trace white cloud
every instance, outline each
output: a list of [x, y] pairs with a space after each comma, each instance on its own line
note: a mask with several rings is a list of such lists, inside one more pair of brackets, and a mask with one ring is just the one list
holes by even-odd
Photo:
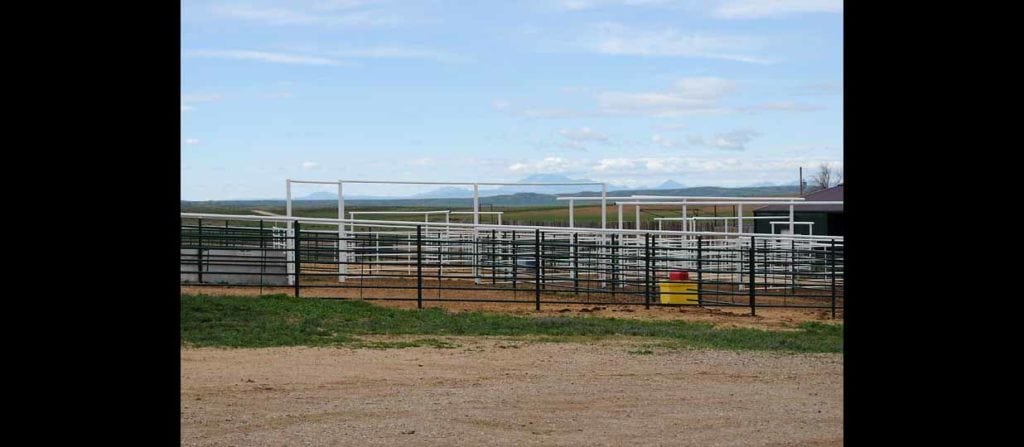
[[508, 167], [509, 171], [519, 174], [524, 173], [564, 173], [572, 167], [572, 163], [568, 160], [561, 157], [547, 157], [542, 160], [534, 162], [518, 162], [513, 164]]
[[334, 56], [353, 58], [366, 58], [409, 59], [429, 60], [440, 62], [460, 62], [467, 61], [468, 58], [449, 52], [427, 48], [411, 47], [393, 45], [391, 46], [379, 46], [363, 48], [350, 48], [329, 52]]
[[697, 77], [678, 80], [674, 89], [664, 92], [627, 93], [621, 92], [605, 92], [598, 95], [599, 110], [605, 113], [614, 114], [634, 114], [654, 116], [668, 116], [691, 112], [718, 112], [722, 111], [721, 107], [718, 102], [721, 98], [735, 90], [735, 83], [725, 79], [710, 77]]
[[735, 130], [733, 131], [716, 134], [710, 138], [706, 139], [699, 135], [695, 135], [688, 137], [688, 141], [691, 145], [698, 146], [704, 146], [717, 149], [730, 150], [746, 150], [745, 145], [751, 141], [754, 136], [761, 135], [757, 132], [752, 130]]
[[200, 140], [195, 138], [189, 138], [185, 140], [185, 144], [188, 145], [198, 145], [200, 142]]
[[843, 9], [843, 0], [729, 0], [717, 6], [712, 12], [713, 17], [728, 19], [747, 19], [773, 17], [778, 17], [801, 13], [841, 13]]
[[607, 158], [599, 160], [593, 168], [594, 171], [601, 173], [609, 172], [636, 171], [642, 161], [638, 159], [618, 158]]
[[287, 91], [282, 91], [280, 92], [272, 92], [263, 94], [262, 97], [268, 99], [289, 99], [294, 97], [294, 93]]
[[416, 166], [429, 166], [435, 164], [435, 160], [429, 157], [424, 157], [420, 158], [408, 160], [407, 159], [406, 164]]
[[183, 104], [181, 106], [181, 112], [185, 112], [194, 110], [194, 107]]
[[223, 98], [220, 94], [200, 93], [194, 93], [192, 94], [186, 94], [181, 96], [181, 101], [186, 103], [207, 102], [213, 102], [218, 101]]
[[580, 128], [565, 128], [558, 130], [558, 134], [567, 140], [558, 145], [562, 147], [579, 150], [586, 150], [589, 143], [608, 143], [609, 139], [605, 134], [587, 127]]
[[560, 0], [555, 4], [558, 9], [569, 11], [577, 11], [588, 10], [608, 6], [649, 6], [671, 4], [674, 0]]
[[566, 139], [576, 141], [587, 141], [606, 142], [608, 141], [608, 137], [602, 133], [594, 130], [588, 127], [584, 127], [577, 129], [567, 128], [561, 129], [557, 132]]
[[504, 100], [496, 100], [492, 101], [492, 107], [496, 110], [500, 111], [504, 111], [508, 110], [511, 105], [508, 101]]
[[746, 37], [707, 34], [682, 31], [676, 28], [649, 29], [645, 28], [632, 28], [616, 23], [602, 23], [595, 26], [591, 33], [584, 38], [580, 43], [585, 50], [602, 54], [619, 55], [673, 57], [695, 57], [728, 60], [749, 63], [770, 64], [775, 62], [764, 58], [743, 54], [739, 54], [755, 49], [758, 45], [758, 40]]
[[532, 108], [521, 110], [519, 113], [526, 117], [535, 118], [569, 118], [585, 116], [588, 115], [586, 113], [572, 110], [557, 108], [545, 108], [537, 109]]
[[757, 111], [811, 111], [822, 110], [824, 107], [820, 105], [802, 103], [784, 102], [775, 102], [773, 103], [765, 103], [748, 106], [740, 107], [739, 110], [748, 112]]
[[687, 124], [681, 123], [659, 123], [652, 126], [654, 130], [665, 131], [673, 131], [680, 130], [688, 128]]
[[800, 86], [792, 93], [795, 95], [828, 95], [843, 94], [843, 85], [839, 83], [821, 82], [823, 83], [813, 83]]
[[280, 6], [266, 5], [237, 4], [216, 6], [211, 10], [215, 15], [231, 19], [258, 22], [279, 26], [298, 25], [314, 25], [352, 27], [369, 27], [394, 25], [404, 22], [401, 18], [371, 9], [354, 9], [373, 2], [322, 2], [306, 3], [290, 2], [280, 2]]
[[333, 66], [342, 65], [343, 62], [333, 59], [322, 57], [270, 52], [245, 50], [188, 50], [185, 56], [243, 60], [249, 60], [269, 63], [292, 64], [324, 66]]
[[841, 162], [834, 160], [801, 157], [795, 158], [777, 158], [759, 159], [728, 157], [723, 158], [715, 157], [623, 157], [601, 159], [585, 167], [589, 168], [591, 172], [610, 176], [623, 175], [634, 175], [641, 176], [657, 174], [692, 173], [760, 172], [765, 171], [795, 170], [800, 167], [816, 166], [822, 162], [829, 163], [834, 166], [841, 166]]
[[318, 168], [320, 164], [312, 161], [305, 161], [301, 163], [301, 167], [305, 170], [310, 170]]
[[681, 143], [673, 139], [663, 136], [659, 134], [654, 134], [651, 139], [652, 143], [663, 148], [675, 148], [681, 146]]

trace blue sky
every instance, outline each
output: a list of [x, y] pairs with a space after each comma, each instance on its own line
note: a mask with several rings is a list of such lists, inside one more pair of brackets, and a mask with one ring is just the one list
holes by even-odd
[[[798, 166], [841, 165], [843, 154], [843, 20], [841, 0], [538, 0], [474, 1], [426, 0], [311, 0], [226, 2], [182, 1], [181, 47], [181, 196], [186, 200], [283, 197], [285, 178], [447, 181], [515, 181], [532, 174], [553, 173], [635, 187], [655, 185], [669, 179], [691, 186], [740, 186], [766, 182], [795, 182]], [[351, 194], [403, 194], [408, 190], [354, 185]]]

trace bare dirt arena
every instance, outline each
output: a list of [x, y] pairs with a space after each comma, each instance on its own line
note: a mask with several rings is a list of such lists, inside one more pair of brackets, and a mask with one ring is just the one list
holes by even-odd
[[459, 346], [448, 350], [430, 347], [385, 350], [340, 348], [182, 349], [182, 445], [580, 445], [807, 446], [842, 445], [842, 354], [793, 354], [659, 349], [642, 340], [621, 337], [583, 343], [555, 343], [493, 337], [440, 337]]

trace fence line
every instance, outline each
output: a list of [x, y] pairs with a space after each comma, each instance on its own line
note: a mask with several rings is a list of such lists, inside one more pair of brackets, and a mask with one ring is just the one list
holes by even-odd
[[[833, 318], [844, 302], [843, 245], [842, 237], [666, 231], [606, 230], [583, 228], [501, 226], [383, 221], [291, 218], [285, 219], [257, 216], [181, 214], [181, 281], [186, 285], [290, 287], [294, 296], [416, 301], [419, 308], [426, 302], [489, 302], [547, 304], [614, 304], [654, 306], [747, 306], [754, 315], [758, 308], [783, 307], [831, 309]], [[694, 289], [681, 292], [670, 291], [669, 272], [689, 271]], [[350, 226], [343, 239], [336, 230], [326, 230], [333, 224]]]

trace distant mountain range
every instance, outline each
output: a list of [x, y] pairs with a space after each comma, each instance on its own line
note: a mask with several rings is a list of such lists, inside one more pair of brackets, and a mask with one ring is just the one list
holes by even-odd
[[[608, 195], [611, 200], [632, 195], [720, 196], [796, 196], [799, 191], [798, 185], [784, 185], [782, 186], [734, 187], [690, 187], [675, 189], [623, 189], [609, 191]], [[472, 197], [422, 198], [364, 198], [346, 196], [346, 203], [351, 206], [374, 207], [399, 207], [404, 206], [436, 208], [458, 207], [467, 208], [472, 206]], [[564, 201], [556, 201], [557, 194], [521, 193], [482, 196], [480, 202], [482, 206], [556, 206], [567, 205]], [[212, 212], [222, 207], [248, 209], [260, 206], [284, 206], [284, 200], [280, 199], [262, 200], [192, 201], [182, 201], [182, 209], [194, 212]], [[333, 205], [336, 200], [335, 194], [325, 193], [312, 197], [329, 197], [325, 199], [298, 199], [293, 206], [301, 208], [314, 208]], [[599, 197], [600, 191], [575, 192], [574, 196]]]
[[684, 185], [679, 183], [672, 180], [667, 180], [653, 189], [661, 190], [668, 189], [678, 189], [685, 188]]
[[[480, 197], [492, 197], [524, 193], [529, 194], [566, 194], [590, 192], [600, 192], [600, 187], [596, 185], [581, 185], [525, 186], [507, 185], [498, 187], [480, 186]], [[346, 195], [346, 200], [385, 200], [473, 198], [472, 187], [445, 186], [429, 191], [407, 196], [388, 196]], [[567, 176], [555, 174], [534, 174], [520, 180], [516, 183], [598, 183], [590, 179], [574, 179]], [[332, 192], [320, 191], [296, 197], [293, 200], [337, 200], [337, 194]], [[658, 190], [667, 190], [685, 188], [684, 185], [673, 180], [667, 180], [659, 185], [645, 189]], [[626, 187], [609, 183], [607, 188], [608, 192], [630, 190]]]

